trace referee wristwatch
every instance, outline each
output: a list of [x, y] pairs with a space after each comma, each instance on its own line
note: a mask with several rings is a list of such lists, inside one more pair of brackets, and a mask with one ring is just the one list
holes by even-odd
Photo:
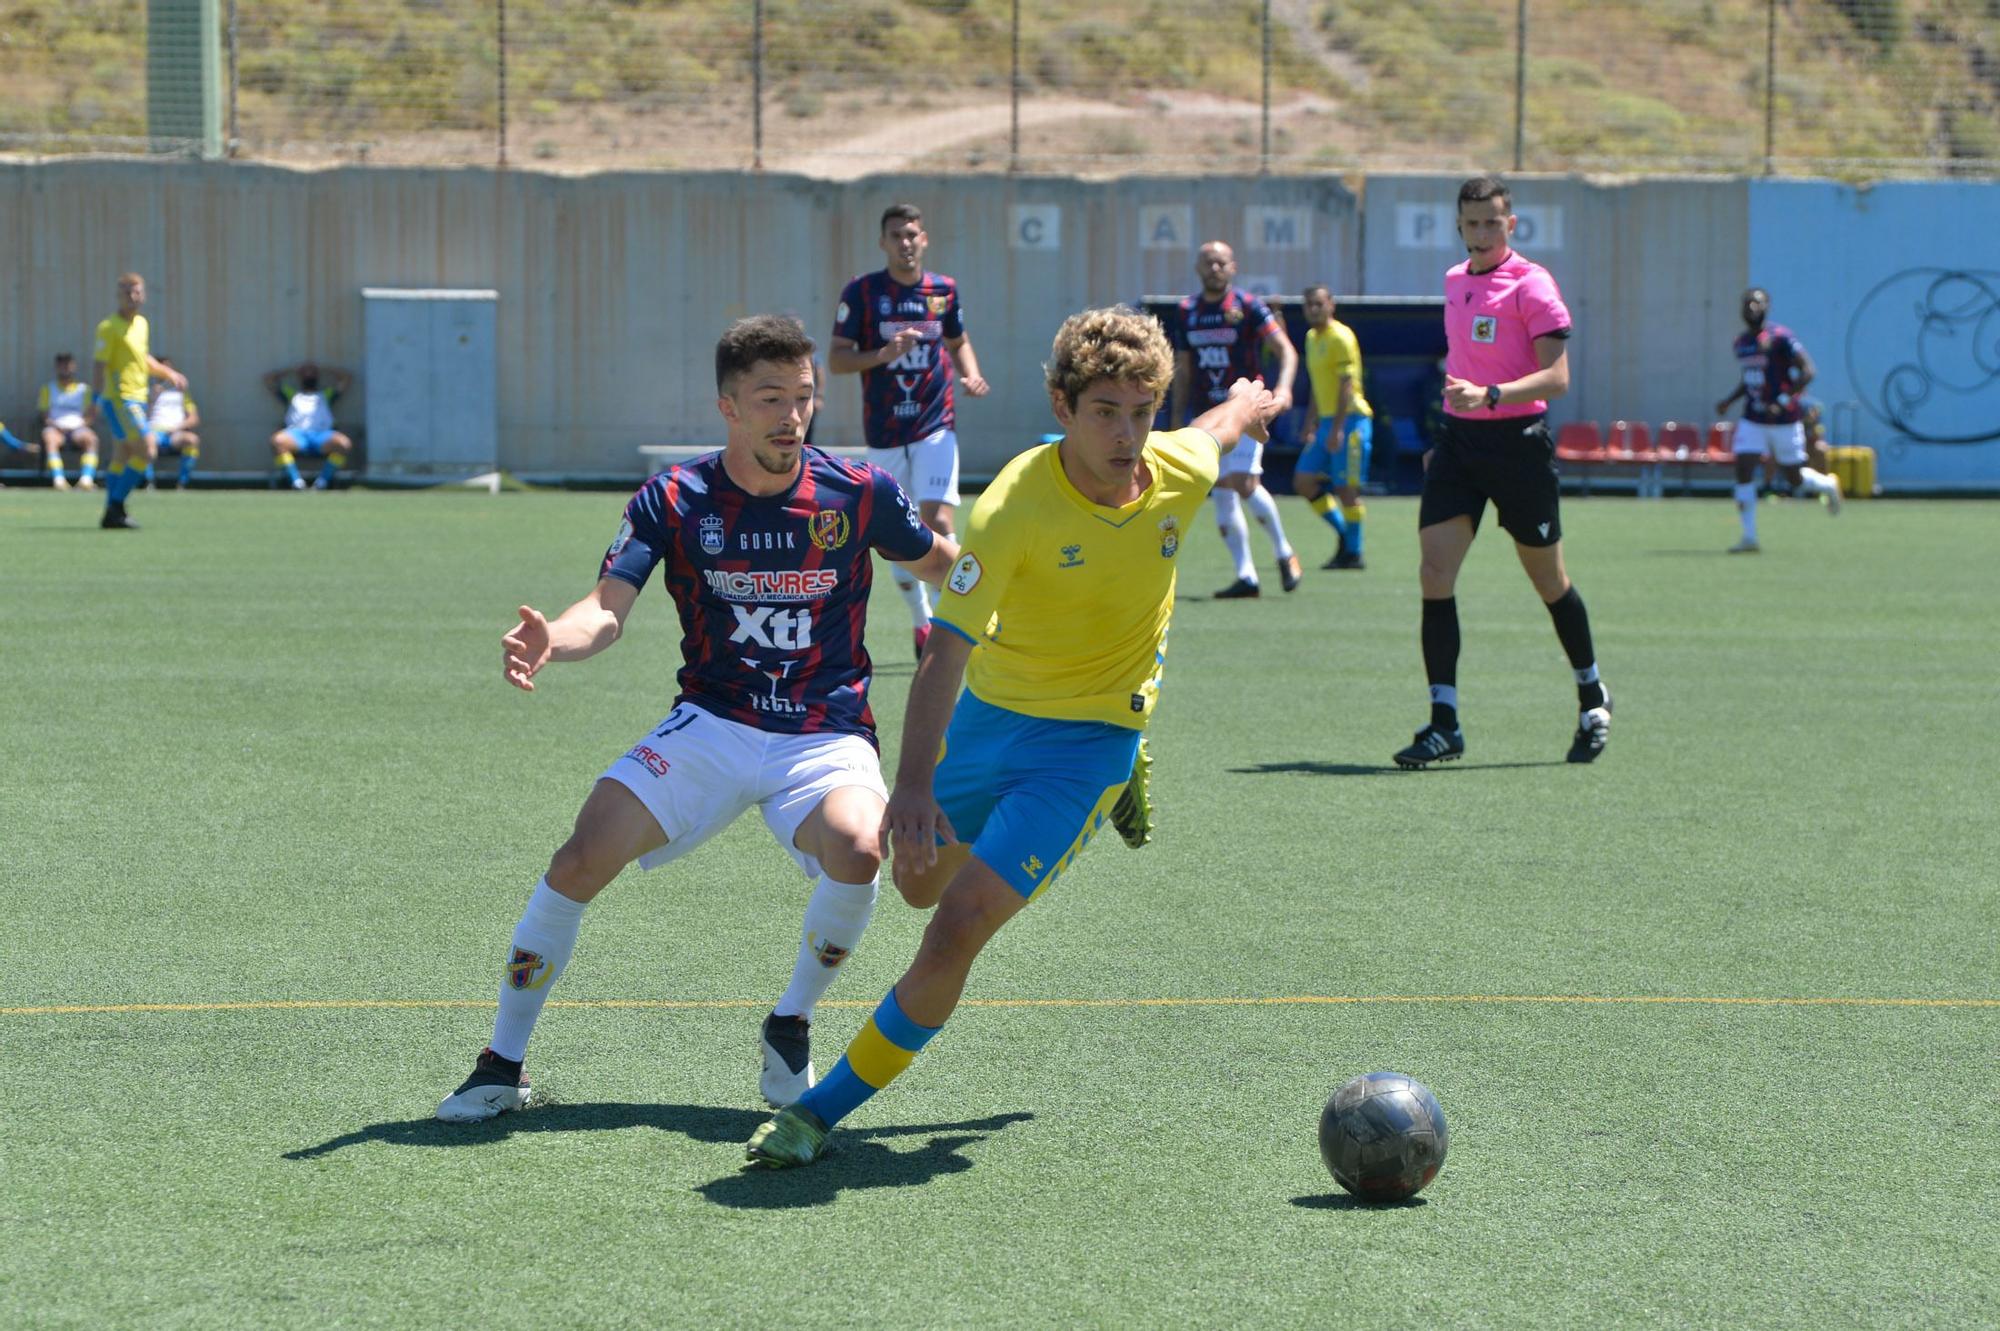
[[1488, 410], [1496, 409], [1500, 405], [1502, 397], [1502, 388], [1496, 384], [1487, 387], [1485, 391], [1485, 402]]

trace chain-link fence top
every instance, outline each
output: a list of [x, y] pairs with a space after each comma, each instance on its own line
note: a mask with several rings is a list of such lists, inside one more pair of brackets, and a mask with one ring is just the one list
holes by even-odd
[[[236, 155], [294, 161], [499, 162], [553, 169], [769, 168], [843, 177], [888, 170], [1215, 171], [1519, 166], [1527, 169], [1785, 171], [1856, 175], [1994, 170], [2000, 155], [2000, 0], [1206, 0], [539, 0], [218, 0], [230, 138]], [[146, 146], [146, 5], [88, 0], [36, 7], [0, 3], [0, 145], [37, 151], [128, 150]]]

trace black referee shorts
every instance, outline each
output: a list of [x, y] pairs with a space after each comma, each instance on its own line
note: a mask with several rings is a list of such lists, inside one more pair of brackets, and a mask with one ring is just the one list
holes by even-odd
[[1424, 476], [1419, 515], [1420, 529], [1466, 515], [1476, 531], [1488, 500], [1495, 505], [1500, 525], [1521, 545], [1542, 548], [1561, 540], [1558, 475], [1554, 460], [1554, 443], [1543, 416], [1482, 420], [1445, 415], [1439, 439]]

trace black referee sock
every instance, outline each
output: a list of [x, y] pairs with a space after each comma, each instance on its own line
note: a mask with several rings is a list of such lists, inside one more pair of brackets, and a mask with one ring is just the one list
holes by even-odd
[[1604, 704], [1605, 692], [1598, 675], [1587, 611], [1573, 584], [1560, 597], [1547, 605], [1560, 641], [1575, 672], [1580, 708], [1587, 710]]
[[1437, 599], [1424, 598], [1422, 602], [1421, 641], [1426, 672], [1431, 694], [1431, 726], [1455, 731], [1458, 727], [1456, 701], [1456, 665], [1460, 648], [1460, 633], [1454, 596]]

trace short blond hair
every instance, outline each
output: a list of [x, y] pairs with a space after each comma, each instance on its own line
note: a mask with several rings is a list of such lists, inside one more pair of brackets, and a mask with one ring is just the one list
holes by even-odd
[[1046, 385], [1052, 393], [1060, 392], [1073, 409], [1089, 385], [1101, 379], [1144, 384], [1157, 399], [1165, 394], [1174, 376], [1174, 353], [1157, 318], [1125, 305], [1083, 311], [1067, 318], [1055, 336], [1050, 359], [1045, 366]]

